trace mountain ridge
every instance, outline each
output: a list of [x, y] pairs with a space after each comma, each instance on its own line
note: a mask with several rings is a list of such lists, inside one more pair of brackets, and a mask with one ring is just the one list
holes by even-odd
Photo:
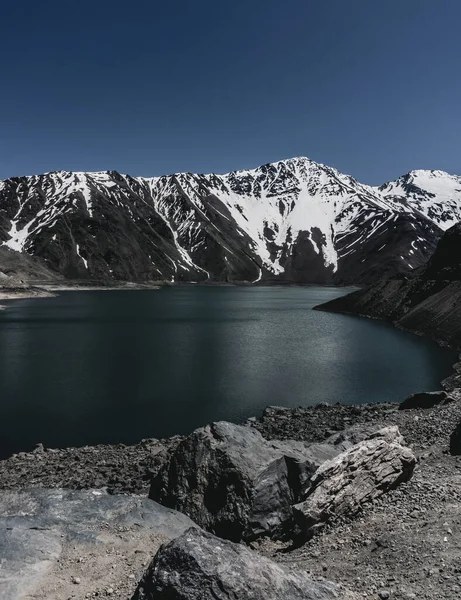
[[[301, 156], [246, 170], [233, 171], [222, 175], [183, 173], [153, 177], [134, 177], [113, 171], [79, 172], [56, 171], [34, 176], [14, 177], [0, 182], [0, 244], [44, 259], [50, 267], [68, 277], [125, 280], [265, 282], [280, 281], [299, 283], [367, 283], [380, 277], [415, 269], [429, 257], [442, 233], [452, 222], [461, 219], [461, 178], [438, 171], [414, 171], [380, 187], [367, 186], [333, 168]], [[403, 179], [413, 177], [423, 187], [431, 177], [415, 177], [411, 173], [437, 173], [440, 190], [438, 194]]]

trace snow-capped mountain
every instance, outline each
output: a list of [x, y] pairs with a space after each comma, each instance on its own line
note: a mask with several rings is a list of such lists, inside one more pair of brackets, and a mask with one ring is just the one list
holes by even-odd
[[184, 173], [152, 178], [133, 177], [115, 172], [55, 172], [37, 176], [11, 178], [0, 183], [0, 244], [44, 258], [50, 267], [71, 278], [189, 281], [228, 281], [365, 282], [387, 275], [414, 269], [423, 263], [433, 251], [442, 231], [461, 218], [461, 178], [439, 171], [415, 171], [379, 188], [364, 185], [332, 168], [301, 157], [265, 165], [253, 170], [233, 172], [225, 175]]
[[398, 202], [407, 203], [430, 219], [444, 231], [461, 220], [461, 177], [438, 170], [415, 170], [399, 178], [395, 181], [384, 184], [377, 190], [386, 197]]

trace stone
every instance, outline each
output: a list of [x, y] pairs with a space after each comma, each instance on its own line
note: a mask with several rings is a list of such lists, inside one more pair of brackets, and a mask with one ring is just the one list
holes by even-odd
[[399, 406], [399, 410], [416, 409], [428, 409], [438, 405], [443, 405], [453, 401], [452, 397], [442, 390], [443, 391], [424, 392], [413, 394], [407, 397]]
[[403, 445], [403, 440], [397, 426], [385, 428], [373, 434], [371, 438], [361, 442], [321, 465], [312, 477], [305, 491], [305, 500], [294, 506], [294, 516], [302, 532], [304, 538], [309, 539], [326, 523], [338, 518], [349, 518], [358, 514], [364, 503], [372, 501], [411, 478], [416, 462], [413, 452]]
[[314, 581], [298, 569], [294, 572], [248, 549], [244, 545], [222, 540], [205, 531], [192, 528], [175, 540], [161, 547], [139, 584], [132, 600], [215, 600], [219, 599], [252, 600], [351, 600], [357, 596], [343, 590], [337, 585], [327, 582]]
[[[135, 526], [138, 531], [145, 530], [149, 539], [154, 534], [171, 539], [181, 534], [195, 524], [187, 517], [145, 498], [131, 496], [115, 496], [97, 491], [48, 490], [38, 488], [20, 492], [0, 491], [0, 598], [11, 600], [21, 600], [26, 596], [33, 595], [33, 591], [43, 583], [52, 568], [60, 558], [64, 548], [76, 548], [80, 558], [88, 549], [103, 544], [108, 526], [127, 528]], [[80, 578], [70, 572], [66, 581], [79, 585]]]
[[300, 492], [316, 469], [325, 461], [337, 455], [340, 451], [328, 444], [311, 444], [293, 441], [267, 441], [254, 429], [225, 422], [217, 422], [196, 430], [180, 443], [152, 481], [149, 496], [160, 503], [185, 513], [201, 526], [221, 537], [235, 541], [245, 540], [250, 541], [264, 535], [281, 536], [292, 516], [292, 505], [298, 501]]
[[350, 448], [363, 440], [367, 439], [381, 429], [378, 425], [363, 423], [358, 423], [360, 424], [353, 425], [341, 431], [334, 433], [325, 439], [325, 443], [331, 444], [337, 448], [341, 452]]
[[449, 442], [449, 446], [450, 454], [458, 456], [461, 455], [461, 421], [451, 434]]

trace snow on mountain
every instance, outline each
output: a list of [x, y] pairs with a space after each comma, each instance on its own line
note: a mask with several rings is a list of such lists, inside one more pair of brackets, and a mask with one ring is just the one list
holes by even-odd
[[189, 281], [222, 281], [367, 282], [383, 276], [411, 270], [423, 263], [433, 251], [442, 231], [461, 218], [461, 178], [438, 171], [415, 171], [379, 188], [364, 185], [332, 168], [301, 157], [260, 166], [256, 169], [232, 172], [224, 175], [183, 173], [153, 178], [132, 177], [114, 172], [55, 172], [37, 176], [13, 178], [0, 182], [0, 244], [41, 257], [53, 268], [70, 278]]
[[398, 202], [406, 202], [413, 208], [419, 211], [445, 231], [461, 219], [461, 177], [438, 170], [414, 170], [393, 182], [386, 183], [378, 189], [383, 196]]

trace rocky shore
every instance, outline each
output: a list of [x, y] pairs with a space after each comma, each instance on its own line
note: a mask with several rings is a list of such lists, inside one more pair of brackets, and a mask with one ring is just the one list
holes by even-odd
[[[91, 446], [60, 449], [44, 448], [40, 443], [33, 452], [20, 452], [0, 462], [0, 489], [7, 490], [33, 488], [104, 489], [113, 494], [147, 494], [152, 479], [185, 436], [175, 436], [167, 439], [147, 439], [130, 446], [124, 444]], [[246, 426], [256, 429], [266, 440], [293, 440], [311, 443], [320, 443], [345, 430], [357, 427], [361, 432], [368, 426], [370, 431], [396, 424], [407, 443], [419, 454], [434, 446], [447, 449], [449, 436], [461, 419], [461, 399], [444, 406], [437, 406], [431, 409], [399, 410], [399, 403], [366, 404], [362, 405], [322, 404], [312, 407], [300, 408], [268, 407], [259, 418], [253, 417], [247, 421]], [[458, 399], [458, 391], [450, 392]]]
[[[16, 285], [0, 286], [0, 301], [5, 300], [14, 300], [34, 298], [40, 298], [55, 297], [59, 292], [76, 291], [96, 291], [141, 290], [151, 290], [160, 289], [161, 286], [157, 283], [153, 284], [146, 284], [131, 282], [121, 282], [118, 284], [103, 285], [99, 282], [90, 283], [88, 282], [67, 281], [64, 283], [32, 283], [25, 283], [20, 286]], [[166, 286], [166, 283], [161, 284]]]
[[[251, 418], [244, 427], [228, 426], [257, 433], [256, 441], [286, 453], [302, 449], [295, 444], [317, 445], [328, 444], [342, 451], [375, 431], [396, 426], [416, 458], [413, 476], [390, 491], [364, 502], [356, 515], [343, 514], [328, 521], [315, 536], [301, 543], [290, 537], [266, 535], [249, 536], [247, 543], [254, 552], [286, 568], [304, 573], [314, 581], [326, 579], [346, 590], [349, 598], [452, 600], [459, 597], [461, 586], [461, 463], [459, 457], [449, 455], [450, 437], [461, 419], [461, 395], [456, 389], [450, 391], [449, 401], [432, 407], [400, 410], [398, 404], [386, 404], [353, 406], [339, 405], [291, 409], [269, 406], [260, 418]], [[35, 489], [47, 495], [54, 488], [58, 494], [61, 488], [116, 494], [113, 498], [146, 498], [151, 482], [161, 479], [162, 470], [175, 469], [173, 457], [183, 443], [190, 444], [189, 437], [178, 436], [165, 440], [146, 440], [134, 446], [102, 446], [56, 450], [38, 446], [34, 452], [18, 454], [0, 463], [0, 487], [5, 493], [30, 494]], [[136, 548], [128, 543], [127, 533], [110, 525], [111, 548], [78, 546], [72, 551], [67, 546], [58, 567], [52, 567], [46, 578], [48, 594], [36, 598], [60, 598], [63, 589], [69, 598], [115, 597], [129, 599], [157, 546], [148, 540], [159, 535], [136, 528]], [[119, 566], [107, 578], [99, 574], [102, 559], [107, 560], [107, 551]], [[226, 473], [215, 471], [207, 459], [208, 479], [227, 477]], [[88, 552], [92, 553], [93, 569], [86, 573], [78, 560], [89, 561]], [[82, 584], [73, 584], [70, 577], [78, 577]], [[138, 592], [137, 598], [155, 598]], [[170, 598], [168, 589], [159, 598]], [[209, 496], [204, 503], [213, 504]], [[324, 598], [347, 597], [328, 595]], [[56, 587], [52, 595], [49, 585]], [[243, 445], [249, 443], [245, 434]], [[182, 481], [179, 471], [176, 481]]]

